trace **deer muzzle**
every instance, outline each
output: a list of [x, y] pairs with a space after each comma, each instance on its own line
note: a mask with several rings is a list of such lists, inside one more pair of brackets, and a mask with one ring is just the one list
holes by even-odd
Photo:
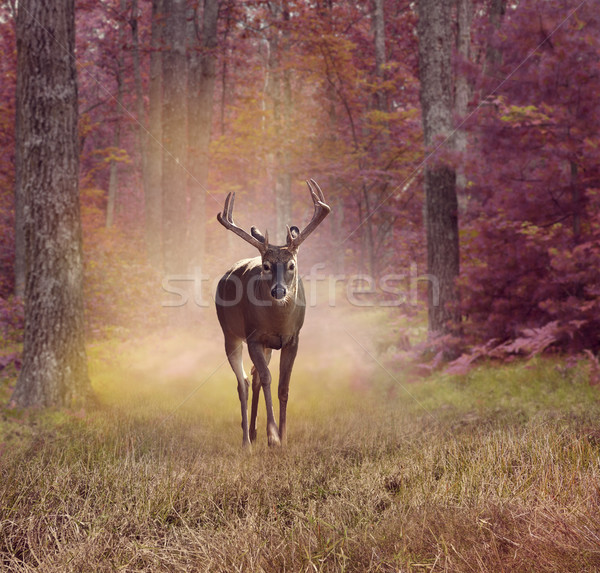
[[286, 296], [287, 292], [286, 288], [281, 285], [276, 285], [271, 291], [271, 295], [274, 299], [279, 300], [283, 299]]
[[287, 288], [285, 282], [284, 276], [285, 270], [285, 265], [279, 263], [275, 265], [275, 281], [271, 289], [271, 296], [276, 300], [282, 300], [287, 294]]

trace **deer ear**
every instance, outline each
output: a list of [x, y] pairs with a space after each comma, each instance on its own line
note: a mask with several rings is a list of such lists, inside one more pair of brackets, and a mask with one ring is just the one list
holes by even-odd
[[298, 228], [299, 227], [293, 226], [287, 228], [287, 245], [288, 247], [292, 246], [293, 241], [298, 237], [300, 232]]

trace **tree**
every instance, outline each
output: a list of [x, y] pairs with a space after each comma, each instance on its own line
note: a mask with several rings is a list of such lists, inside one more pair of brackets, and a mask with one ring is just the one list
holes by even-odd
[[162, 177], [163, 199], [162, 203], [163, 217], [163, 242], [164, 266], [167, 273], [182, 274], [187, 271], [186, 250], [187, 209], [187, 195], [186, 190], [187, 174], [183, 166], [187, 156], [186, 111], [186, 91], [187, 85], [186, 62], [186, 0], [164, 0], [163, 7], [165, 18], [163, 63], [162, 61], [163, 87], [162, 128], [163, 148]]
[[149, 99], [148, 130], [143, 132], [144, 174], [145, 222], [145, 234], [146, 248], [149, 260], [155, 268], [159, 267], [162, 260], [162, 233], [161, 229], [162, 223], [162, 150], [161, 146], [162, 132], [161, 118], [162, 114], [162, 57], [160, 52], [162, 45], [162, 34], [164, 19], [162, 9], [162, 0], [152, 0], [151, 45], [149, 76]]
[[19, 89], [17, 96], [21, 106], [18, 145], [21, 163], [20, 184], [24, 197], [25, 229], [27, 264], [25, 299], [25, 329], [22, 368], [10, 403], [21, 407], [38, 406], [71, 406], [84, 403], [91, 393], [84, 342], [82, 279], [83, 273], [78, 179], [79, 169], [77, 124], [78, 114], [76, 68], [74, 56], [75, 40], [74, 0], [59, 0], [49, 3], [32, 0], [21, 0], [18, 7], [17, 34]]
[[204, 261], [205, 245], [205, 204], [209, 167], [209, 147], [211, 135], [213, 103], [216, 73], [217, 26], [219, 7], [219, 0], [204, 0], [202, 13], [200, 16], [198, 8], [194, 9], [190, 25], [190, 45], [188, 63], [188, 139], [189, 145], [188, 158], [190, 198], [191, 210], [187, 250], [189, 263], [192, 268], [201, 267]]
[[384, 7], [384, 0], [374, 0], [372, 12], [373, 30], [375, 53], [376, 76], [378, 85], [375, 93], [376, 103], [376, 108], [380, 111], [388, 111], [387, 95], [381, 87], [385, 79], [385, 69], [387, 58], [386, 53], [385, 30]]
[[[471, 58], [471, 38], [472, 0], [457, 0], [457, 15], [456, 48], [459, 64], [455, 77], [455, 87], [454, 110], [458, 122], [462, 122], [466, 116], [471, 93], [471, 88], [466, 68]], [[461, 210], [465, 201], [466, 174], [462, 165], [457, 169], [456, 178], [458, 191], [461, 201]], [[454, 136], [455, 149], [460, 153], [465, 153], [467, 142], [466, 132], [462, 128], [457, 130]]]
[[459, 322], [456, 280], [459, 274], [458, 212], [455, 169], [435, 147], [451, 136], [453, 124], [452, 115], [453, 87], [450, 0], [419, 0], [418, 6], [419, 68], [420, 72], [422, 117], [427, 157], [424, 174], [426, 201], [427, 263], [430, 280], [428, 297], [429, 327], [430, 332], [453, 332]]
[[[26, 253], [24, 219], [25, 212], [25, 207], [24, 203], [25, 199], [21, 177], [22, 162], [20, 145], [15, 144], [15, 152], [14, 165], [15, 171], [14, 178], [14, 205], [15, 213], [14, 217], [15, 223], [15, 251], [14, 274], [15, 278], [14, 289], [14, 294], [18, 297], [23, 298], [25, 294], [26, 274]], [[22, 101], [20, 97], [16, 97], [15, 106], [15, 138], [17, 143], [23, 139], [21, 134], [22, 124], [21, 114], [22, 108]], [[22, 94], [22, 74], [17, 74], [16, 85], [16, 94]]]
[[[508, 7], [506, 13], [490, 11], [490, 28], [494, 31], [481, 72], [481, 94], [490, 95], [470, 130], [470, 139], [478, 144], [468, 151], [470, 203], [464, 226], [461, 306], [468, 317], [468, 331], [474, 340], [515, 339], [525, 329], [536, 329], [554, 324], [560, 343], [575, 350], [600, 348], [600, 246], [600, 147], [597, 142], [600, 125], [597, 102], [600, 79], [597, 64], [600, 51], [600, 19], [594, 7], [571, 0], [560, 2], [533, 1]], [[499, 83], [510, 74], [510, 81]], [[492, 8], [503, 5], [494, 2]]]
[[[116, 58], [114, 71], [117, 88], [116, 99], [116, 112], [115, 125], [113, 133], [113, 154], [116, 155], [121, 147], [121, 130], [123, 111], [124, 107], [123, 103], [124, 81], [124, 52], [121, 50]], [[119, 163], [114, 158], [110, 162], [110, 171], [106, 215], [106, 227], [113, 227], [116, 212], [117, 202], [117, 191], [119, 187]], [[125, 24], [124, 20], [126, 7], [125, 0], [119, 0], [118, 24], [118, 44], [120, 48], [124, 42], [124, 28]]]
[[266, 35], [267, 55], [266, 71], [267, 77], [265, 90], [269, 95], [272, 106], [272, 120], [275, 133], [275, 139], [278, 143], [274, 151], [272, 174], [274, 180], [276, 225], [273, 234], [273, 240], [279, 244], [284, 244], [286, 235], [286, 225], [290, 224], [292, 213], [292, 206], [290, 154], [288, 139], [292, 123], [292, 107], [291, 70], [289, 66], [290, 22], [290, 11], [287, 0], [280, 0], [269, 4], [270, 20]]

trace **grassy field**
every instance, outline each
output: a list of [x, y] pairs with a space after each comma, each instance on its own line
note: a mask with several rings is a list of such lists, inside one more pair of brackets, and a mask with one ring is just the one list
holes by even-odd
[[[589, 386], [586, 361], [570, 364], [557, 359], [482, 365], [466, 377], [435, 376], [420, 380], [398, 363], [391, 365], [375, 352], [385, 347], [376, 334], [381, 315], [341, 320], [327, 307], [309, 314], [292, 382], [288, 412], [289, 444], [280, 450], [266, 447], [264, 406], [259, 415], [259, 438], [251, 452], [242, 451], [239, 406], [234, 378], [225, 359], [216, 325], [129, 340], [98, 343], [89, 347], [91, 379], [103, 405], [92, 412], [0, 413], [0, 571], [228, 571], [467, 571], [512, 572], [600, 571], [600, 389]], [[9, 378], [5, 378], [0, 398], [7, 398]]]

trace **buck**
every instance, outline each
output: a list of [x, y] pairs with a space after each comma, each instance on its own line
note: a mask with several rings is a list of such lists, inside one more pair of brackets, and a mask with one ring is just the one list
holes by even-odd
[[[267, 437], [269, 446], [277, 446], [286, 440], [286, 415], [290, 378], [298, 347], [299, 332], [304, 322], [305, 310], [305, 296], [302, 282], [298, 274], [297, 259], [298, 248], [331, 211], [325, 201], [323, 193], [315, 181], [311, 179], [307, 183], [314, 205], [314, 215], [302, 232], [295, 226], [287, 227], [286, 245], [278, 246], [269, 244], [267, 231], [264, 235], [253, 226], [250, 235], [234, 223], [232, 215], [236, 193], [227, 195], [222, 213], [216, 216], [220, 223], [256, 248], [261, 255], [255, 258], [241, 260], [228, 270], [218, 283], [215, 300], [218, 318], [224, 335], [227, 357], [237, 379], [242, 418], [243, 445], [247, 446], [255, 441], [258, 403], [261, 387], [264, 394], [267, 416]], [[273, 350], [281, 350], [278, 391], [279, 405], [279, 427], [275, 421], [271, 391], [271, 376], [268, 366]], [[252, 399], [250, 424], [247, 409], [249, 382], [243, 367], [242, 344], [245, 340], [252, 363]]]

